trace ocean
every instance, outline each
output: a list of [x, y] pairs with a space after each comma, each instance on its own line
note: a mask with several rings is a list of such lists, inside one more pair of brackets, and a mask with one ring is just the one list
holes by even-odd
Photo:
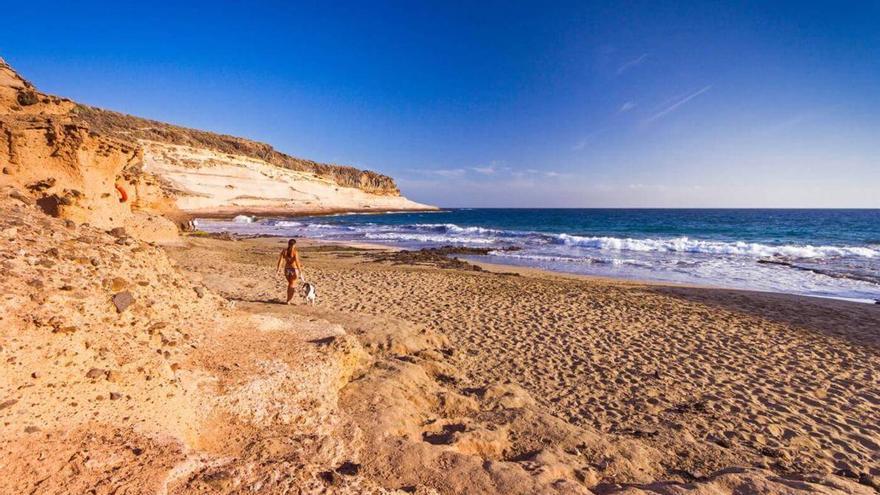
[[532, 267], [555, 271], [627, 279], [669, 282], [848, 299], [869, 302], [880, 299], [880, 210], [734, 209], [451, 209], [437, 212], [338, 215], [316, 217], [255, 219], [244, 215], [228, 221], [197, 219], [197, 226], [200, 230], [375, 243], [408, 248], [433, 247], [447, 245], [491, 248], [489, 255], [470, 257], [494, 263]]

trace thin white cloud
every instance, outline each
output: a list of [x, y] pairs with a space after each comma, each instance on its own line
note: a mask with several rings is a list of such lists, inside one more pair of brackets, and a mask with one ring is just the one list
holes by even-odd
[[601, 128], [591, 132], [587, 134], [580, 140], [571, 147], [571, 151], [578, 151], [582, 150], [589, 144], [599, 135], [606, 131], [606, 128]]
[[712, 88], [712, 85], [708, 85], [699, 90], [678, 99], [644, 121], [646, 123], [652, 122], [664, 117], [690, 101], [708, 91]]
[[456, 169], [437, 169], [426, 171], [431, 174], [449, 178], [454, 177], [460, 177], [466, 174], [466, 170], [462, 168]]
[[632, 101], [625, 101], [621, 106], [618, 111], [620, 113], [624, 113], [629, 111], [632, 110], [637, 107], [636, 103]]
[[473, 167], [472, 170], [480, 174], [486, 175], [490, 175], [495, 174], [497, 170], [496, 170], [495, 166], [491, 165], [486, 165], [488, 166], [478, 167]]
[[663, 190], [667, 189], [667, 186], [663, 184], [649, 184], [637, 183], [627, 184], [627, 188], [631, 190]]
[[620, 75], [627, 71], [640, 65], [646, 61], [649, 55], [645, 53], [634, 59], [628, 61], [621, 65], [617, 70], [617, 75]]

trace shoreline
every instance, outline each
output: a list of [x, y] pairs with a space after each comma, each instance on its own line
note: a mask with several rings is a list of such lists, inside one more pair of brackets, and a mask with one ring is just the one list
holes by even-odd
[[867, 494], [880, 484], [880, 433], [873, 418], [880, 416], [880, 314], [874, 307], [809, 298], [646, 283], [486, 265], [485, 271], [435, 255], [401, 255], [388, 246], [303, 239], [301, 252], [307, 280], [317, 287], [318, 305], [284, 304], [287, 284], [275, 267], [285, 239], [182, 236], [176, 245], [163, 246], [128, 236], [122, 228], [109, 231], [45, 216], [12, 192], [5, 201], [0, 247], [4, 253], [2, 377], [4, 392], [0, 413], [5, 425], [0, 451], [14, 475], [0, 481], [0, 492], [72, 493], [94, 490], [168, 494], [308, 491], [342, 493], [507, 494], [770, 493]]
[[[834, 301], [861, 306], [868, 305], [880, 305], [876, 300], [811, 295], [737, 288], [704, 284], [697, 284], [681, 282], [615, 277], [550, 270], [545, 268], [500, 263], [472, 259], [472, 256], [465, 255], [459, 259], [475, 265], [489, 272], [531, 274], [543, 277], [558, 277], [579, 280], [589, 280], [623, 284], [635, 287], [659, 287], [716, 290], [737, 293], [776, 296], [794, 298], [805, 298], [809, 300]], [[297, 241], [323, 245], [337, 245], [356, 248], [395, 251], [407, 251], [411, 248], [374, 243], [342, 240], [328, 240], [303, 237], [297, 237]], [[281, 239], [289, 236], [265, 234], [260, 234], [252, 236], [240, 236], [241, 239]]]
[[[772, 470], [778, 474], [841, 471], [880, 473], [872, 445], [880, 445], [880, 434], [874, 431], [868, 418], [880, 413], [880, 397], [873, 393], [880, 367], [880, 308], [844, 301], [804, 296], [622, 280], [520, 268], [512, 276], [506, 266], [486, 264], [487, 271], [442, 268], [426, 265], [375, 261], [365, 249], [390, 249], [386, 246], [363, 245], [303, 238], [302, 252], [307, 280], [318, 285], [318, 307], [294, 305], [293, 313], [340, 322], [347, 328], [356, 328], [352, 314], [399, 319], [449, 340], [449, 359], [443, 373], [458, 392], [506, 383], [522, 386], [544, 410], [578, 428], [595, 429], [622, 442], [637, 441], [670, 457], [666, 469], [690, 473], [698, 479], [733, 465]], [[284, 283], [270, 274], [283, 239], [269, 236], [233, 242], [195, 238], [175, 258], [194, 271], [210, 267], [204, 282], [222, 296], [250, 305], [277, 304]], [[678, 479], [669, 473], [660, 478]]]

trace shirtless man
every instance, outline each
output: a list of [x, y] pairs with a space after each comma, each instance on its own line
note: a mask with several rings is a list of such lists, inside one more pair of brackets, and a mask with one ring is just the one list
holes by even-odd
[[276, 274], [281, 272], [283, 266], [285, 276], [288, 283], [286, 304], [290, 304], [296, 292], [296, 282], [303, 279], [302, 274], [302, 264], [295, 245], [296, 239], [289, 239], [287, 247], [281, 252], [276, 269]]

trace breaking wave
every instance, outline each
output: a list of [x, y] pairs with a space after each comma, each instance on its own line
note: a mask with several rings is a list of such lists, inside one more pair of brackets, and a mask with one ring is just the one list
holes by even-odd
[[750, 256], [762, 258], [771, 257], [800, 258], [822, 258], [850, 256], [872, 258], [880, 255], [880, 251], [866, 247], [837, 246], [787, 245], [771, 245], [758, 243], [710, 241], [691, 239], [684, 237], [669, 239], [644, 239], [605, 237], [587, 237], [565, 234], [557, 234], [558, 243], [574, 246], [607, 250], [653, 252], [671, 252]]

